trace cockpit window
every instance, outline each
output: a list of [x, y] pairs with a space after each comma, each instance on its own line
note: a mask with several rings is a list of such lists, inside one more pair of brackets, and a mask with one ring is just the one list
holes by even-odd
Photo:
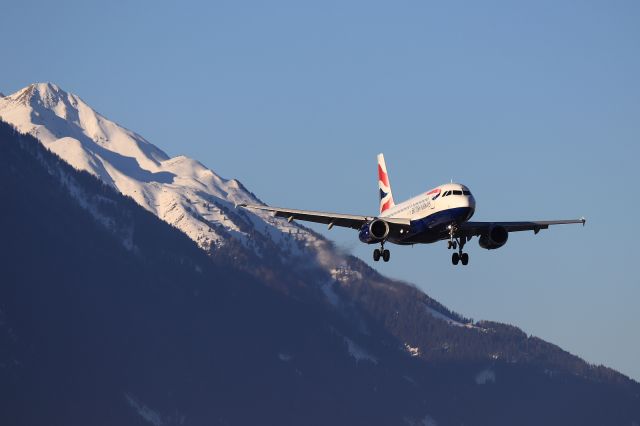
[[462, 190], [454, 190], [452, 191], [453, 195], [462, 195]]
[[445, 191], [443, 195], [443, 197], [449, 196], [451, 192], [452, 191]]
[[468, 196], [472, 195], [471, 194], [469, 190], [463, 190], [463, 194]]

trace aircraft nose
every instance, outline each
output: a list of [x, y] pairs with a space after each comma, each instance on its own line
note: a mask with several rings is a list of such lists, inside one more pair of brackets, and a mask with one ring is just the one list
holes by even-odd
[[465, 196], [462, 202], [463, 206], [463, 207], [467, 207], [473, 212], [475, 211], [476, 203], [474, 197], [471, 195], [467, 196]]
[[465, 197], [465, 207], [469, 208], [467, 219], [468, 221], [474, 214], [476, 205], [474, 197], [471, 195]]
[[459, 204], [460, 202], [460, 207], [466, 207], [475, 208], [475, 200], [472, 195], [470, 195], [466, 196], [460, 197]]
[[476, 209], [475, 208], [476, 203], [474, 197], [471, 195], [466, 197], [468, 205], [468, 207], [471, 207], [472, 209]]

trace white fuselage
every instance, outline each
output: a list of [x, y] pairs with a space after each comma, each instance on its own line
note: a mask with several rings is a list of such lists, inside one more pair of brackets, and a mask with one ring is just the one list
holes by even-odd
[[387, 217], [401, 218], [413, 220], [421, 220], [434, 214], [449, 210], [465, 208], [470, 210], [471, 216], [475, 210], [475, 199], [466, 186], [455, 183], [447, 183], [439, 186], [429, 191], [416, 196], [389, 209], [379, 216], [382, 218]]
[[453, 223], [461, 223], [469, 220], [475, 212], [475, 199], [467, 187], [456, 183], [447, 183], [439, 186], [429, 191], [414, 197], [387, 210], [379, 217], [383, 219], [384, 217], [410, 219], [411, 227], [409, 231], [397, 236], [390, 237], [389, 241], [400, 244], [429, 243], [446, 238], [448, 234], [448, 227]]

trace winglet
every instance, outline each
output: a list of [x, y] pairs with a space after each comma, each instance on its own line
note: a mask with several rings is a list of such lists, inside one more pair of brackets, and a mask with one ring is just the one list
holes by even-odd
[[583, 215], [583, 217], [580, 218], [582, 219], [580, 219], [583, 225], [583, 227], [584, 227], [586, 223], [586, 219]]
[[248, 205], [245, 203], [234, 203], [234, 207], [236, 208], [241, 207], [245, 207]]

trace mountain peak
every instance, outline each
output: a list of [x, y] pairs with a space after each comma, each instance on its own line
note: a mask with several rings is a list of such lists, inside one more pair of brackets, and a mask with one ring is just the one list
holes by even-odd
[[[53, 82], [32, 83], [8, 97], [0, 99], [0, 116], [21, 131], [35, 136], [49, 149], [77, 169], [84, 170], [96, 176], [108, 185], [113, 186], [145, 208], [171, 224], [178, 227], [204, 249], [221, 246], [234, 237], [247, 245], [255, 244], [249, 233], [252, 228], [246, 219], [262, 222], [259, 215], [248, 216], [235, 212], [232, 206], [239, 203], [255, 202], [254, 197], [240, 185], [222, 178], [199, 162], [186, 156], [179, 156], [172, 158], [138, 134], [124, 128], [100, 114], [75, 94], [66, 92]], [[282, 233], [277, 226], [269, 226], [263, 231], [271, 238], [272, 232], [279, 241]], [[303, 235], [297, 233], [287, 240], [294, 246], [294, 240], [304, 239]], [[279, 225], [288, 228], [294, 225]]]
[[49, 82], [42, 82], [40, 83], [34, 83], [30, 85], [34, 88], [34, 90], [39, 96], [43, 97], [55, 95], [66, 95], [68, 94], [57, 85], [53, 83]]
[[55, 93], [61, 93], [59, 92], [66, 93], [59, 86], [54, 83], [50, 82], [37, 82], [29, 85], [28, 87], [32, 87], [36, 89], [39, 93], [48, 93], [46, 92]]
[[9, 96], [13, 100], [28, 105], [34, 105], [38, 104], [47, 108], [51, 108], [69, 97], [69, 94], [53, 83], [49, 82], [44, 82], [42, 83], [33, 83]]

